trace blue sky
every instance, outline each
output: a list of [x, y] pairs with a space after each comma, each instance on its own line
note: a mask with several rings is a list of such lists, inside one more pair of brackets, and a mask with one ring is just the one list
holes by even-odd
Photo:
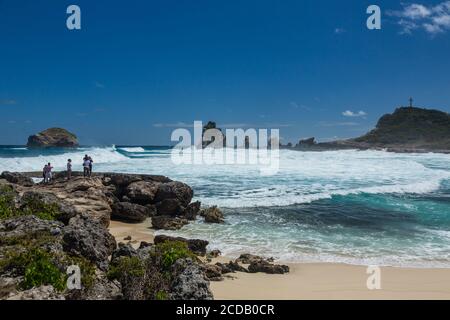
[[[128, 1], [122, 2], [96, 0], [44, 1], [0, 0], [0, 144], [25, 144], [28, 135], [52, 126], [64, 127], [76, 133], [83, 144], [169, 144], [171, 131], [177, 127], [190, 126], [194, 120], [215, 120], [223, 127], [245, 127], [278, 128], [285, 142], [312, 136], [324, 140], [357, 136], [371, 129], [382, 114], [389, 112], [413, 95], [416, 105], [450, 111], [450, 1], [352, 1], [200, 0]], [[79, 5], [82, 13], [82, 30], [70, 32], [66, 27], [66, 8], [71, 4]], [[382, 8], [382, 29], [373, 31], [366, 29], [366, 8], [372, 3]]]

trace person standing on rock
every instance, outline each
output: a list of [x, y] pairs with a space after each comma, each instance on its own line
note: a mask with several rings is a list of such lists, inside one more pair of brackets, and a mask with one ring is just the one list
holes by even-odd
[[45, 173], [44, 183], [49, 183], [51, 181], [52, 177], [52, 171], [50, 171], [54, 168], [51, 165], [51, 163], [49, 163], [45, 166], [47, 167], [44, 167]]
[[43, 181], [44, 183], [48, 182], [46, 180], [47, 166], [49, 165], [45, 164], [43, 168], [42, 177], [43, 175]]
[[89, 176], [90, 178], [92, 174], [93, 164], [93, 160], [89, 155], [88, 159], [89, 161]]
[[70, 180], [72, 175], [72, 160], [70, 159], [68, 159], [67, 166], [67, 179]]
[[90, 175], [90, 162], [87, 156], [88, 155], [86, 155], [83, 160], [83, 169], [84, 177], [89, 177]]

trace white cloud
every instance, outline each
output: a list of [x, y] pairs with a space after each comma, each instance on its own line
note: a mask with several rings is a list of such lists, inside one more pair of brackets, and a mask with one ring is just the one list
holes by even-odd
[[388, 11], [388, 15], [401, 18], [397, 22], [401, 29], [401, 34], [412, 34], [413, 30], [421, 29], [430, 34], [435, 35], [439, 33], [443, 33], [450, 30], [450, 1], [445, 1], [435, 5], [425, 5], [416, 3], [410, 4], [403, 4], [403, 9], [399, 11]]
[[363, 117], [367, 115], [367, 113], [363, 111], [354, 112], [349, 110], [345, 110], [347, 111], [342, 112], [342, 115], [346, 117]]
[[337, 34], [341, 34], [346, 32], [347, 31], [343, 28], [337, 27], [336, 29], [335, 27], [334, 33]]

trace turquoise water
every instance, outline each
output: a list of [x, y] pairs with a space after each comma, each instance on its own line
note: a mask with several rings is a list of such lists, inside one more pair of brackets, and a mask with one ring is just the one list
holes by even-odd
[[171, 160], [169, 147], [90, 147], [73, 150], [29, 150], [21, 146], [11, 147], [0, 147], [0, 170], [23, 171], [39, 171], [46, 162], [52, 162], [56, 170], [63, 169], [68, 157], [74, 161], [74, 170], [81, 169], [81, 159], [86, 152], [94, 158], [94, 170], [134, 173], [162, 174], [187, 183], [193, 187], [196, 198], [206, 205], [219, 205], [226, 213], [226, 223], [222, 225], [208, 224], [198, 221], [170, 234], [210, 240], [210, 248], [217, 248], [228, 255], [235, 256], [243, 252], [252, 252], [274, 257], [286, 261], [319, 261], [402, 266], [433, 267], [450, 267], [450, 155], [436, 154], [400, 154], [377, 151], [358, 151], [300, 152], [280, 150], [280, 171], [274, 176], [262, 176], [256, 165], [174, 165]]

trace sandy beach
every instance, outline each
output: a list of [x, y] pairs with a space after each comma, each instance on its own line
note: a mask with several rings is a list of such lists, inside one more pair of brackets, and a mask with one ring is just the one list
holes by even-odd
[[[366, 283], [369, 276], [366, 272], [367, 267], [342, 264], [326, 263], [289, 263], [290, 273], [283, 275], [272, 275], [260, 273], [247, 273], [237, 272], [225, 277], [224, 281], [210, 283], [215, 298], [220, 300], [233, 299], [241, 300], [250, 299], [337, 299], [450, 299], [450, 269], [381, 267], [381, 289], [369, 290]], [[115, 221], [111, 221], [110, 230], [118, 242], [129, 242], [123, 239], [130, 235], [132, 246], [139, 246], [140, 241], [153, 242], [153, 232], [150, 220], [137, 224], [129, 224]], [[227, 261], [232, 259], [221, 257], [217, 261]]]

